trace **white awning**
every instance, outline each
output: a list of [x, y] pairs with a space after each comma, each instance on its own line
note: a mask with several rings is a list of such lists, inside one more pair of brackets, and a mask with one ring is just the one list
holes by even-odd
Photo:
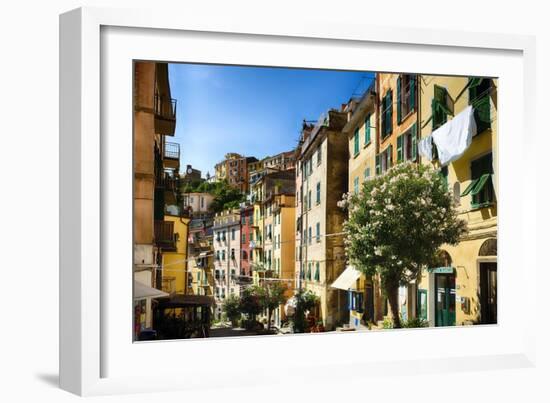
[[361, 273], [352, 266], [347, 266], [346, 268], [340, 275], [331, 285], [331, 287], [343, 290], [355, 289], [356, 281], [360, 277]]
[[169, 294], [160, 290], [150, 287], [138, 281], [134, 281], [134, 299], [156, 298], [167, 297], [169, 296]]
[[206, 257], [207, 256], [207, 252], [200, 252], [199, 255], [199, 257]]

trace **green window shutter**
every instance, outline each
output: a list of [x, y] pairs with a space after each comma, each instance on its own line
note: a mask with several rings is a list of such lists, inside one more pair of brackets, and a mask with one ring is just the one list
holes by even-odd
[[472, 187], [471, 191], [471, 195], [473, 196], [477, 194], [482, 190], [489, 179], [491, 175], [489, 174], [483, 174], [476, 182], [475, 186]]
[[315, 280], [318, 281], [320, 281], [320, 266], [319, 262], [316, 262], [315, 276]]
[[412, 161], [416, 161], [418, 155], [417, 148], [417, 126], [415, 122], [412, 126], [411, 131], [411, 136], [412, 144], [411, 148], [412, 152]]
[[463, 192], [461, 195], [461, 197], [467, 196], [472, 190], [476, 185], [478, 181], [478, 179], [472, 179], [472, 181], [471, 182]]
[[401, 101], [402, 103], [401, 86], [402, 86], [401, 79], [401, 75], [399, 75], [397, 79], [397, 123], [401, 123], [402, 114]]
[[378, 175], [381, 173], [380, 156], [380, 154], [377, 154], [375, 157], [375, 174]]
[[393, 146], [390, 144], [387, 149], [387, 166], [388, 170], [392, 165], [393, 159]]
[[436, 129], [438, 127], [437, 120], [437, 103], [435, 98], [433, 98], [431, 102], [432, 123], [432, 131]]
[[354, 156], [356, 156], [359, 152], [359, 129], [356, 129], [354, 135]]
[[403, 135], [401, 135], [397, 137], [397, 162], [399, 163], [403, 161]]
[[370, 143], [370, 116], [369, 114], [365, 120], [365, 145]]
[[468, 87], [471, 88], [475, 87], [481, 84], [482, 80], [482, 78], [476, 77], [470, 77], [468, 83]]
[[388, 94], [388, 115], [389, 113], [388, 122], [388, 133], [389, 135], [392, 131], [392, 120], [393, 106], [392, 95], [392, 91], [390, 90]]
[[415, 107], [416, 95], [415, 97], [416, 85], [416, 77], [415, 75], [411, 75], [410, 82], [410, 92], [409, 97], [410, 110], [413, 110]]

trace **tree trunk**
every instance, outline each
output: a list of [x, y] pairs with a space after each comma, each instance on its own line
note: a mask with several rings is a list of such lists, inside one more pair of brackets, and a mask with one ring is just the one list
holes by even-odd
[[388, 300], [393, 318], [393, 328], [401, 328], [400, 314], [399, 310], [398, 293], [398, 286], [388, 286], [386, 291], [388, 298]]
[[267, 324], [267, 328], [268, 332], [270, 330], [271, 320], [272, 310], [268, 308], [268, 313]]

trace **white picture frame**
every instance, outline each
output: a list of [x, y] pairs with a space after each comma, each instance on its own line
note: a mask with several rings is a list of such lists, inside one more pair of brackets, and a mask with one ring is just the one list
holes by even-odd
[[[519, 286], [536, 276], [536, 255], [527, 253], [536, 233], [536, 210], [525, 207], [525, 192], [514, 195], [510, 182], [536, 193], [536, 175], [522, 176], [504, 163], [514, 146], [521, 164], [535, 147], [534, 128], [535, 56], [535, 40], [529, 36], [380, 27], [309, 20], [264, 22], [235, 18], [219, 20], [157, 10], [124, 10], [83, 7], [60, 16], [60, 384], [63, 389], [81, 395], [143, 392], [287, 382], [296, 382], [293, 372], [301, 371], [300, 381], [331, 379], [352, 371], [355, 376], [366, 377], [377, 374], [429, 373], [533, 366], [535, 362], [535, 327], [514, 327], [507, 316], [515, 313], [511, 293], [515, 284], [521, 296], [525, 323], [534, 323], [536, 295], [533, 288]], [[405, 63], [396, 58], [397, 51], [409, 55], [443, 54], [447, 57], [432, 61], [429, 73], [499, 76], [500, 171], [499, 206], [499, 325], [489, 326], [349, 334], [255, 338], [216, 340], [194, 340], [154, 343], [134, 343], [118, 328], [132, 319], [125, 299], [131, 287], [131, 269], [115, 273], [106, 269], [131, 258], [131, 250], [124, 246], [115, 251], [107, 240], [125, 240], [131, 232], [127, 215], [110, 214], [123, 209], [131, 190], [131, 129], [131, 59], [136, 58], [156, 60], [374, 70], [419, 71], [429, 68], [418, 56]], [[228, 359], [213, 368], [210, 363], [175, 367], [163, 361], [155, 375], [140, 372], [138, 363], [153, 366], [156, 358], [164, 355], [188, 357], [187, 362], [202, 356], [230, 356], [235, 349], [240, 352], [235, 373], [227, 375]], [[470, 350], [457, 346], [435, 351], [412, 351], [404, 346], [383, 354], [383, 348], [360, 350], [358, 345], [399, 345], [406, 338], [414, 346], [460, 339]], [[246, 360], [264, 352], [274, 358], [269, 368], [262, 368], [262, 363], [246, 364]], [[324, 48], [342, 56], [321, 61], [311, 54]], [[380, 58], [349, 60], [346, 55], [365, 53], [386, 55]], [[336, 347], [341, 354], [315, 355], [320, 347], [332, 352]], [[487, 62], [467, 65], [467, 54]], [[123, 157], [114, 163], [112, 149], [122, 150]], [[524, 106], [518, 112], [507, 104], [510, 99]], [[173, 45], [188, 40], [186, 50]], [[284, 360], [276, 360], [282, 351], [288, 351]], [[507, 267], [518, 270], [512, 279]], [[114, 172], [113, 163], [119, 164], [120, 172]], [[247, 379], [237, 375], [246, 369]], [[107, 136], [117, 130], [121, 137]], [[509, 137], [516, 132], [515, 144]], [[139, 36], [139, 47], [133, 41]]]

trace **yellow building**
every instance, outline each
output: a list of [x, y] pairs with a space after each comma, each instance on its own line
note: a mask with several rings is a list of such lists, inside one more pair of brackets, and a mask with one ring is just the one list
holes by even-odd
[[187, 257], [187, 249], [190, 219], [172, 215], [165, 215], [164, 221], [173, 223], [174, 241], [174, 247], [164, 250], [162, 254], [162, 291], [172, 294], [185, 294], [187, 289], [187, 274], [188, 270]]
[[[378, 139], [376, 135], [377, 110], [376, 106], [375, 79], [361, 97], [351, 99], [348, 103], [345, 110], [348, 120], [342, 131], [348, 138], [349, 170], [348, 168], [348, 186], [349, 192], [356, 194], [360, 191], [362, 184], [374, 176], [375, 172]], [[347, 306], [349, 313], [349, 325], [356, 328], [364, 327], [368, 322], [375, 322], [382, 319], [382, 309], [383, 299], [378, 280], [369, 278], [362, 274], [349, 264], [345, 270], [331, 286], [347, 292]]]
[[[294, 285], [295, 243], [295, 198], [293, 190], [292, 193], [287, 194], [281, 193], [276, 193], [266, 201], [267, 207], [267, 211], [271, 218], [266, 220], [266, 224], [271, 232], [271, 238], [267, 232], [266, 245], [266, 252], [273, 260], [267, 264], [272, 277], [280, 279], [288, 288], [286, 294], [287, 299], [293, 295]], [[276, 326], [280, 326], [283, 319], [284, 321], [284, 310], [282, 305], [274, 312], [273, 319]], [[292, 170], [292, 176], [291, 183], [294, 184], [294, 170]]]
[[331, 330], [349, 320], [346, 308], [346, 294], [340, 289], [331, 286], [345, 269], [345, 252], [342, 232], [346, 213], [337, 205], [348, 188], [348, 139], [341, 131], [347, 122], [347, 116], [342, 110], [330, 110], [318, 120], [316, 125], [304, 124], [297, 154], [296, 189], [298, 193], [296, 213], [299, 250], [295, 276], [299, 289], [310, 291], [319, 298], [319, 304], [311, 313], [316, 321], [321, 322], [325, 329]]
[[[439, 267], [427, 269], [422, 273], [417, 292], [409, 301], [419, 316], [429, 321], [430, 325], [438, 326], [497, 323], [497, 230], [498, 162], [497, 146], [498, 132], [497, 109], [498, 79], [436, 76], [420, 76], [420, 116], [421, 138], [419, 145], [422, 163], [431, 164], [440, 170], [459, 210], [459, 218], [467, 221], [469, 232], [457, 246], [444, 245], [441, 249], [441, 262]], [[455, 159], [446, 164], [441, 164], [442, 159], [448, 160], [449, 150], [443, 135], [459, 136], [460, 121], [474, 119], [476, 126], [472, 132], [471, 143], [455, 152]], [[432, 152], [428, 152], [431, 144]]]

